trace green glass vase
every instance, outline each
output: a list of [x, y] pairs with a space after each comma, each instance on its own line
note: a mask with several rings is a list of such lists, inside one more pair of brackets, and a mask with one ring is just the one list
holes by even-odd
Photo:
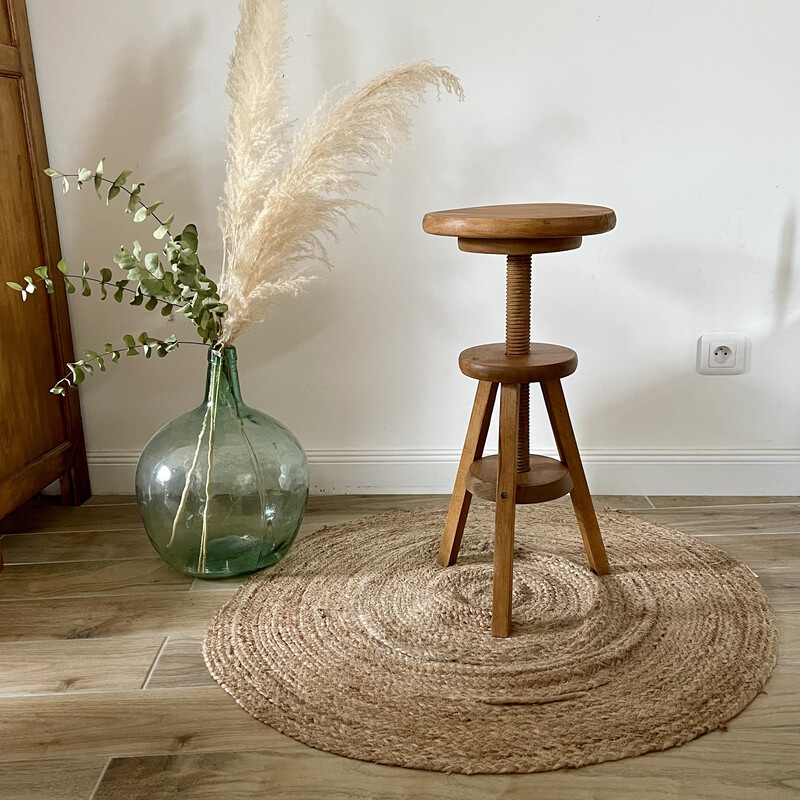
[[222, 350], [209, 349], [205, 398], [201, 405], [165, 425], [149, 440], [139, 459], [136, 476], [136, 495], [146, 531], [157, 552], [171, 567], [185, 574], [206, 578], [221, 578], [252, 572], [275, 563], [285, 556], [299, 529], [308, 496], [309, 472], [305, 453], [293, 434], [276, 420], [247, 406], [242, 399], [238, 379], [236, 349], [231, 346]]

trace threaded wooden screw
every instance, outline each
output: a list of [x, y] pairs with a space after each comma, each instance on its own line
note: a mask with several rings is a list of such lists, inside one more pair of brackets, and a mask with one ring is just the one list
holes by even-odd
[[[531, 307], [531, 255], [507, 255], [506, 337], [506, 356], [524, 356], [530, 352]], [[529, 449], [529, 384], [522, 384], [520, 395], [520, 412], [516, 465], [517, 473], [527, 472], [530, 468]]]

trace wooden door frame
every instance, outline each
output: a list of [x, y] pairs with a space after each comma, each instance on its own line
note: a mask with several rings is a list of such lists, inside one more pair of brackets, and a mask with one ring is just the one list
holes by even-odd
[[[61, 256], [61, 252], [52, 182], [43, 172], [49, 163], [25, 0], [0, 0], [6, 6], [11, 27], [12, 46], [0, 45], [0, 73], [18, 79], [23, 112], [25, 118], [26, 142], [32, 168], [33, 189], [37, 208], [41, 240], [46, 262], [52, 275]], [[56, 479], [60, 480], [62, 501], [71, 505], [81, 504], [91, 495], [78, 391], [69, 391], [60, 399], [67, 440], [5, 480], [12, 487], [5, 500], [0, 497], [0, 518]], [[56, 358], [61, 365], [75, 360], [66, 292], [62, 281], [54, 281], [54, 292], [49, 296], [51, 334]]]

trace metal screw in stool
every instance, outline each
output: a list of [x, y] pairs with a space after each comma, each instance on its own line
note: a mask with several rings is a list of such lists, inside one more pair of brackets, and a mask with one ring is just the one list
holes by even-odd
[[[542, 502], [570, 494], [590, 566], [598, 575], [608, 574], [610, 569], [560, 382], [577, 369], [577, 355], [570, 349], [556, 345], [530, 342], [531, 255], [575, 249], [581, 246], [583, 236], [607, 232], [616, 225], [615, 212], [605, 207], [569, 204], [523, 204], [469, 208], [428, 213], [423, 220], [423, 229], [430, 234], [456, 236], [461, 251], [507, 255], [506, 343], [481, 345], [462, 352], [458, 362], [463, 373], [479, 381], [438, 556], [438, 563], [448, 567], [456, 561], [473, 494], [496, 502], [494, 551], [492, 635], [507, 638], [511, 631], [515, 505]], [[540, 384], [560, 459], [529, 454], [529, 384]], [[498, 386], [501, 387], [498, 456], [482, 457]]]

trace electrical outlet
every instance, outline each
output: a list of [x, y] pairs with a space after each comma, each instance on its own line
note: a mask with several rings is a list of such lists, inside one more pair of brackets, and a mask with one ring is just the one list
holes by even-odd
[[736, 333], [714, 333], [702, 335], [697, 341], [697, 372], [704, 375], [733, 375], [742, 374], [749, 370], [750, 350], [750, 341], [744, 334]]

